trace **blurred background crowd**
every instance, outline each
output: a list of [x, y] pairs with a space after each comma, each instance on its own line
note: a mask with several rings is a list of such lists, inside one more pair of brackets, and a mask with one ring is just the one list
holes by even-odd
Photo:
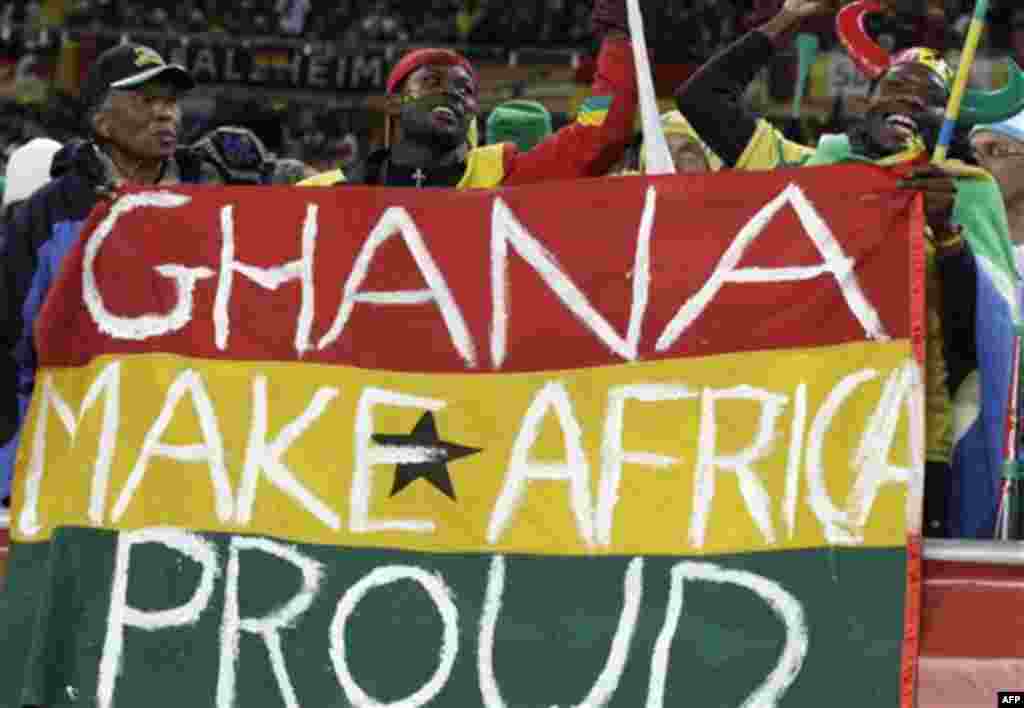
[[[0, 4], [0, 170], [9, 152], [34, 136], [45, 135], [64, 142], [78, 131], [77, 89], [93, 56], [126, 38], [151, 45], [170, 59], [186, 64], [202, 85], [185, 103], [184, 140], [219, 124], [241, 124], [253, 129], [276, 154], [303, 160], [317, 170], [343, 166], [381, 140], [383, 79], [392, 63], [408, 46], [435, 44], [457, 46], [481, 68], [483, 109], [513, 97], [541, 100], [553, 112], [556, 127], [572, 115], [588, 82], [593, 43], [586, 23], [592, 0], [190, 0], [22, 0]], [[715, 51], [771, 16], [782, 0], [643, 0], [648, 40], [653, 53], [658, 90], [664, 97]], [[789, 127], [806, 137], [827, 127], [838, 129], [867, 87], [837, 49], [831, 15], [809, 28], [818, 35], [821, 55], [809, 87], [807, 107], [800, 124]], [[962, 42], [972, 4], [966, 0], [903, 0], [900, 12], [871, 29], [889, 48], [921, 43], [955, 50]], [[1012, 56], [1024, 65], [1024, 7], [1019, 0], [993, 0], [983, 51], [978, 80], [999, 83], [1002, 57]], [[796, 52], [781, 56], [752, 99], [768, 115], [792, 122], [784, 107], [793, 94]]]
[[[363, 0], [150, 0], [73, 0], [56, 3], [34, 1], [6, 4], [5, 17], [9, 22], [25, 22], [36, 25], [55, 19], [75, 29], [150, 30], [180, 34], [221, 33], [233, 36], [281, 36], [356, 45], [365, 42], [465, 42], [510, 45], [562, 45], [587, 41], [589, 0]], [[647, 0], [643, 6], [651, 25], [651, 42], [656, 45], [675, 44], [697, 56], [704, 56], [766, 18], [781, 4], [774, 0]], [[944, 0], [931, 8], [926, 0], [906, 0], [904, 26], [894, 22], [892, 32], [917, 32], [916, 16], [928, 15], [955, 34], [966, 27], [970, 3], [965, 0]], [[1024, 23], [1024, 8], [1011, 0], [996, 1], [990, 18], [994, 43], [1009, 46], [1014, 23]], [[832, 34], [828, 21], [822, 26], [823, 39]], [[47, 16], [47, 4], [60, 6]]]
[[[62, 24], [70, 28], [85, 30], [149, 30], [178, 34], [220, 33], [233, 36], [280, 36], [357, 45], [365, 41], [468, 42], [532, 45], [586, 42], [589, 0], [520, 0], [514, 3], [497, 0], [181, 0], [31, 0], [4, 3], [3, 21], [36, 26]], [[652, 43], [682, 45], [696, 54], [706, 53], [767, 18], [781, 4], [775, 0], [647, 0], [643, 7], [651, 21]], [[924, 0], [905, 0], [905, 19], [929, 14], [954, 32], [965, 29], [970, 3], [965, 0], [944, 0], [940, 4]], [[994, 1], [991, 18], [994, 42], [1008, 44], [1015, 20], [1024, 22], [1024, 8], [1011, 0]], [[914, 31], [913, 27], [896, 27], [896, 31]]]

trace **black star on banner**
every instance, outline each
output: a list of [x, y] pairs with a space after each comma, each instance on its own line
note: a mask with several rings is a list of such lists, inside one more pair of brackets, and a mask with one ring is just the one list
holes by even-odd
[[418, 422], [409, 435], [373, 434], [372, 439], [378, 445], [401, 449], [409, 453], [407, 460], [397, 464], [394, 481], [390, 496], [394, 496], [416, 480], [422, 478], [453, 500], [457, 499], [447, 467], [447, 463], [481, 452], [480, 448], [467, 447], [439, 439], [433, 414], [427, 411]]

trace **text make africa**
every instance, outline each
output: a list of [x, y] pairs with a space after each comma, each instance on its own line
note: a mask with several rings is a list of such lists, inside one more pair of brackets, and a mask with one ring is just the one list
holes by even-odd
[[[767, 546], [782, 540], [773, 523], [772, 497], [781, 497], [781, 514], [792, 537], [803, 469], [806, 501], [828, 542], [859, 545], [879, 491], [890, 484], [907, 489], [907, 524], [916, 529], [917, 491], [924, 447], [921, 381], [918, 364], [910, 360], [886, 372], [864, 368], [844, 376], [833, 386], [816, 412], [809, 410], [806, 383], [798, 383], [791, 396], [746, 385], [727, 388], [689, 387], [681, 383], [639, 382], [607, 389], [603, 420], [580, 420], [565, 380], [551, 380], [535, 390], [510, 448], [489, 450], [505, 462], [495, 471], [504, 477], [486, 523], [486, 543], [500, 545], [535, 483], [563, 483], [579, 542], [589, 549], [615, 545], [614, 521], [626, 465], [663, 469], [680, 466], [682, 460], [659, 451], [625, 449], [624, 432], [642, 424], [642, 415], [656, 415], [659, 402], [692, 401], [699, 419], [697, 440], [682, 441], [696, 456], [687, 542], [696, 550], [704, 547], [718, 477], [735, 477], [746, 509]], [[333, 386], [319, 386], [303, 412], [275, 432], [269, 428], [268, 376], [252, 375], [247, 439], [224, 440], [222, 415], [240, 416], [238, 403], [218, 408], [209, 390], [211, 381], [193, 369], [179, 370], [165, 392], [160, 411], [141, 440], [127, 440], [121, 430], [121, 391], [134, 388], [122, 372], [125, 363], [117, 360], [104, 366], [91, 382], [76, 381], [73, 388], [86, 391], [75, 413], [49, 371], [43, 377], [33, 404], [33, 438], [22, 441], [28, 466], [22, 470], [17, 531], [29, 539], [58, 522], [40, 518], [40, 499], [56, 481], [46, 479], [92, 468], [87, 520], [93, 524], [120, 523], [144, 483], [151, 463], [159, 457], [177, 466], [200, 463], [208, 469], [217, 519], [223, 527], [251, 529], [259, 484], [266, 481], [335, 533], [344, 526], [339, 510], [310, 490], [300, 479], [316, 470], [292, 470], [283, 459], [302, 460], [302, 436], [315, 424], [336, 427], [320, 418], [341, 413], [353, 421], [351, 449], [343, 439], [335, 451], [351, 450], [348, 531], [353, 534], [392, 532], [432, 535], [439, 527], [430, 519], [385, 519], [371, 509], [375, 467], [437, 461], [440, 448], [375, 445], [374, 411], [385, 406], [437, 413], [449, 402], [366, 385], [351, 396]], [[791, 401], [793, 414], [785, 473], [785, 494], [771, 494], [757, 468], [767, 458], [780, 431], [780, 417]], [[830, 440], [844, 448], [857, 437], [860, 443], [848, 464], [856, 476], [845, 503], [837, 505], [830, 494], [824, 451]], [[721, 450], [717, 433], [725, 424], [719, 407], [730, 401], [751, 407], [750, 443], [738, 450]], [[850, 399], [863, 398], [863, 386], [872, 380], [883, 384], [881, 393], [859, 431], [831, 431], [833, 422]], [[47, 431], [50, 418], [59, 420], [76, 449], [95, 442], [95, 459], [66, 464], [63, 455], [46, 452], [53, 441]], [[551, 414], [561, 430], [564, 450], [561, 461], [538, 460], [536, 448], [543, 421]], [[167, 430], [184, 405], [199, 423], [194, 444], [170, 444]], [[107, 505], [114, 461], [125, 450], [139, 450], [108, 514]], [[907, 467], [892, 465], [899, 421], [908, 420]], [[102, 400], [102, 417], [95, 440], [87, 441], [80, 431], [84, 417]], [[232, 484], [226, 453], [245, 451], [238, 486]], [[599, 461], [582, 440], [585, 430], [601, 432]], [[591, 468], [600, 464], [594, 499]]]

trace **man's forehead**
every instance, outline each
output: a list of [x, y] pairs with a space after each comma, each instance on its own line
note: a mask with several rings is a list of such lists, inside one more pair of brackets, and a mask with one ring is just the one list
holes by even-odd
[[883, 82], [897, 80], [901, 81], [911, 79], [927, 82], [940, 91], [946, 96], [947, 88], [945, 83], [940, 76], [926, 65], [914, 62], [904, 62], [892, 66], [884, 75], [881, 80]]
[[685, 133], [666, 133], [666, 139], [667, 141], [678, 147], [693, 147], [701, 150], [700, 142], [693, 136]]
[[133, 94], [150, 97], [161, 97], [178, 98], [184, 94], [184, 91], [176, 84], [172, 81], [161, 78], [156, 78], [134, 87], [115, 89], [115, 93], [129, 95]]
[[971, 135], [971, 142], [976, 144], [987, 143], [999, 143], [1024, 147], [1024, 140], [1018, 139], [999, 131], [985, 128], [981, 128]]
[[469, 71], [464, 67], [458, 64], [432, 63], [428, 63], [419, 67], [410, 74], [410, 78], [427, 74], [442, 73], [447, 73], [450, 75], [457, 75], [466, 79], [472, 82], [473, 78]]

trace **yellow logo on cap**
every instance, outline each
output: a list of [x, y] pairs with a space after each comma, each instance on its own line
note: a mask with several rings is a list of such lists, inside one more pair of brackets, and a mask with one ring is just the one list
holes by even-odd
[[927, 67], [940, 78], [949, 90], [954, 82], [955, 73], [939, 52], [931, 48], [915, 47], [899, 52], [893, 59], [893, 65], [904, 63], [918, 63]]
[[147, 47], [135, 47], [135, 58], [134, 62], [137, 67], [142, 67], [148, 65], [163, 65], [164, 61], [161, 56], [151, 49]]

